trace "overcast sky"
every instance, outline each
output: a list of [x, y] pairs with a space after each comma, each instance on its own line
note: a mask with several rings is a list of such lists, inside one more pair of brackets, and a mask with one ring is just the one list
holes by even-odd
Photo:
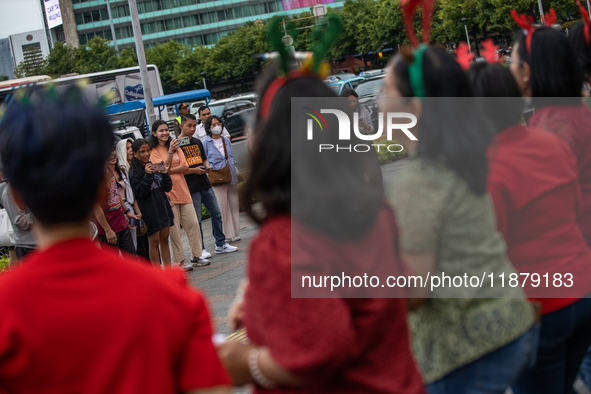
[[44, 29], [43, 15], [41, 8], [41, 4], [40, 0], [0, 0], [0, 38], [5, 38], [13, 34], [22, 33], [30, 31]]

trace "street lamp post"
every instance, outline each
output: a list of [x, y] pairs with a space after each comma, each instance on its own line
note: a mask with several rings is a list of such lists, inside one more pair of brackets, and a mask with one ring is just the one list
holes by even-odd
[[[471, 46], [468, 32], [467, 25], [465, 22], [465, 30], [467, 41], [467, 43], [469, 47], [469, 53], [471, 53]], [[462, 18], [461, 21], [467, 21], [467, 18]]]

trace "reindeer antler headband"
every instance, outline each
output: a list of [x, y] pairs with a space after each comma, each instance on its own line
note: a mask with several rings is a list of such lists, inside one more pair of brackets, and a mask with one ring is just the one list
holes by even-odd
[[576, 1], [584, 23], [584, 32], [585, 40], [588, 47], [590, 44], [590, 40], [589, 27], [591, 22], [590, 19], [588, 12], [581, 4], [579, 0], [576, 0]]
[[[511, 14], [516, 24], [524, 30], [526, 37], [526, 49], [528, 54], [532, 53], [531, 52], [531, 48], [532, 36], [536, 29], [533, 25], [534, 18], [530, 15], [528, 18], [525, 14], [518, 14], [516, 10], [512, 8]], [[556, 19], [556, 15], [555, 11], [552, 7], [550, 10], [550, 14], [545, 14], [542, 19], [543, 24], [544, 26], [551, 27], [555, 23]]]
[[[431, 15], [433, 11], [435, 0], [401, 0], [401, 9], [407, 33], [412, 46], [415, 48], [412, 52], [408, 51], [402, 53], [408, 64], [410, 82], [415, 96], [420, 98], [425, 97], [426, 93], [424, 84], [423, 65], [424, 54], [429, 42]], [[414, 14], [420, 5], [422, 8], [422, 25], [423, 33], [422, 38], [423, 43], [420, 45], [414, 29], [413, 20]]]
[[342, 22], [335, 14], [329, 14], [325, 17], [328, 19], [328, 27], [324, 30], [315, 30], [313, 37], [316, 42], [311, 51], [313, 55], [311, 59], [305, 63], [302, 69], [290, 70], [290, 62], [291, 58], [283, 43], [281, 32], [279, 25], [282, 22], [278, 19], [271, 22], [267, 31], [268, 40], [272, 48], [279, 53], [280, 69], [280, 75], [274, 80], [261, 98], [260, 113], [261, 120], [266, 120], [269, 115], [272, 102], [279, 90], [289, 81], [296, 78], [305, 77], [310, 77], [322, 79], [323, 68], [327, 68], [322, 63], [323, 58], [330, 47], [338, 38], [342, 29]]

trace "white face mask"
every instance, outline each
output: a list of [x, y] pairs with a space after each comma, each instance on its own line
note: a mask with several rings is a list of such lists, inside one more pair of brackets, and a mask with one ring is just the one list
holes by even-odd
[[222, 130], [221, 126], [216, 126], [212, 128], [211, 129], [212, 134], [219, 135], [221, 134]]

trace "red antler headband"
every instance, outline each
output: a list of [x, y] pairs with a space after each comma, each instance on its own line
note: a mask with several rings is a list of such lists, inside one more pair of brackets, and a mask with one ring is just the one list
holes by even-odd
[[588, 12], [581, 4], [579, 0], [575, 0], [579, 8], [584, 24], [584, 32], [585, 40], [588, 47], [590, 43], [589, 27], [591, 23], [590, 18]]
[[[518, 26], [525, 30], [526, 38], [526, 49], [528, 53], [531, 53], [531, 43], [533, 34], [536, 29], [533, 25], [534, 18], [531, 16], [528, 17], [524, 14], [518, 14], [516, 10], [512, 8], [511, 14], [514, 20]], [[552, 7], [550, 10], [550, 14], [546, 14], [542, 17], [542, 21], [544, 26], [551, 27], [555, 23], [556, 19], [556, 15], [555, 11]]]
[[494, 63], [499, 61], [497, 53], [499, 48], [499, 47], [495, 45], [491, 39], [487, 39], [481, 43], [483, 48], [481, 52], [483, 58], [489, 63]]
[[422, 5], [422, 18], [423, 42], [428, 44], [430, 33], [430, 25], [431, 15], [433, 12], [435, 0], [401, 0], [400, 4], [407, 33], [413, 47], [418, 47], [419, 43], [418, 39], [414, 30], [413, 19], [414, 14], [418, 7]]
[[470, 49], [467, 43], [461, 42], [455, 51], [456, 56], [456, 60], [460, 65], [463, 70], [467, 70], [470, 66], [470, 63], [474, 57], [474, 53], [470, 53]]

